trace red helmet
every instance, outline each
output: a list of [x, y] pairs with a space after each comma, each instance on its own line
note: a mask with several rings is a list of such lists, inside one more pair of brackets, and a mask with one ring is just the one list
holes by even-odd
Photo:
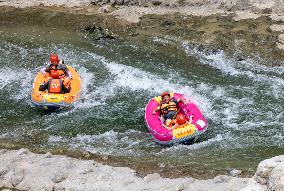
[[166, 95], [170, 96], [170, 93], [168, 92], [163, 92], [161, 95], [162, 98]]
[[51, 54], [50, 57], [50, 62], [53, 63], [59, 63], [59, 59], [57, 54]]
[[185, 116], [181, 113], [179, 113], [176, 117], [176, 122], [178, 125], [182, 125], [182, 124], [186, 123], [186, 121]]

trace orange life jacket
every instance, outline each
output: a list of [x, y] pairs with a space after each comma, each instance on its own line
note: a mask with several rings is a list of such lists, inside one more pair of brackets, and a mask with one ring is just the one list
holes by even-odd
[[49, 83], [48, 90], [49, 93], [62, 93], [62, 80], [60, 79], [51, 79]]
[[177, 104], [172, 100], [170, 100], [169, 103], [162, 102], [160, 106], [162, 114], [166, 114], [170, 111], [175, 111], [179, 110], [177, 108]]
[[63, 70], [54, 66], [52, 66], [50, 70], [50, 76], [55, 79], [59, 79], [59, 78], [64, 76], [65, 74]]

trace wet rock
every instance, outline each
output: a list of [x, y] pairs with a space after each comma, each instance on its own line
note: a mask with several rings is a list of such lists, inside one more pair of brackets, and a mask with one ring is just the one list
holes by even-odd
[[110, 3], [110, 0], [92, 0], [89, 2], [93, 5], [99, 5], [100, 6]]
[[122, 184], [125, 186], [135, 183], [134, 182], [133, 180], [129, 180], [125, 182]]
[[239, 61], [244, 61], [246, 59], [242, 56], [238, 55], [237, 57], [236, 55], [236, 60]]
[[267, 183], [267, 179], [263, 178], [259, 176], [255, 177], [256, 182], [257, 182], [262, 185], [266, 185]]
[[158, 6], [162, 4], [162, 2], [160, 1], [154, 1], [151, 3], [155, 6]]
[[0, 166], [0, 177], [3, 176], [9, 172], [9, 168], [6, 166]]
[[[65, 189], [65, 187], [61, 185], [54, 185], [54, 188], [53, 186], [52, 191], [66, 191], [67, 189]], [[73, 191], [73, 189], [69, 189], [67, 190], [69, 191]]]
[[153, 173], [155, 174], [150, 174], [144, 177], [143, 179], [146, 183], [147, 182], [155, 181], [161, 178], [159, 174], [157, 173]]
[[273, 21], [282, 22], [284, 22], [284, 15], [272, 14], [270, 17]]
[[18, 156], [23, 155], [30, 153], [30, 151], [28, 149], [24, 148], [21, 149], [17, 151], [17, 155], [20, 155]]
[[110, 2], [110, 0], [100, 0], [102, 1], [98, 4], [102, 5], [106, 4]]
[[82, 154], [84, 158], [89, 158], [91, 156], [89, 152], [85, 151], [82, 153]]
[[231, 178], [228, 176], [224, 175], [220, 175], [214, 178], [214, 183], [224, 183], [228, 182]]
[[92, 0], [89, 2], [93, 5], [97, 5], [100, 1], [101, 0]]
[[11, 178], [11, 184], [15, 187], [23, 180], [24, 176], [24, 170], [22, 169], [15, 169], [14, 167], [13, 172]]
[[230, 171], [229, 175], [235, 177], [237, 177], [241, 175], [242, 171], [240, 170], [234, 169]]
[[49, 152], [48, 152], [42, 156], [44, 157], [42, 158], [51, 158], [53, 155]]
[[264, 14], [268, 14], [272, 13], [272, 8], [264, 8], [266, 9], [261, 9], [263, 10], [259, 13]]
[[99, 8], [101, 9], [99, 9], [101, 13], [109, 13], [111, 9], [111, 6], [107, 5], [105, 6]]
[[105, 162], [106, 161], [110, 159], [110, 156], [109, 155], [106, 155], [102, 156], [102, 158]]
[[[123, 5], [124, 4], [124, 0], [116, 0], [116, 4], [119, 5]], [[127, 2], [126, 0], [125, 2]]]
[[151, 3], [149, 0], [138, 0], [138, 2], [140, 6], [149, 7]]
[[60, 174], [56, 174], [52, 179], [53, 182], [55, 183], [59, 183], [63, 181], [67, 178], [67, 175], [63, 173], [58, 173]]
[[89, 169], [84, 169], [79, 171], [79, 174], [87, 174], [95, 171], [91, 168], [87, 168]]
[[0, 155], [3, 154], [4, 154], [8, 151], [5, 149], [1, 149], [0, 151]]
[[167, 20], [161, 23], [162, 28], [163, 27], [168, 27], [176, 25], [175, 24], [175, 22], [168, 20]]
[[280, 34], [278, 38], [277, 47], [278, 49], [283, 50], [284, 50], [284, 34]]
[[249, 0], [238, 1], [234, 0], [226, 0], [228, 1], [223, 1], [220, 6], [220, 8], [224, 8], [229, 11], [236, 10], [244, 10], [248, 8], [250, 3]]
[[185, 185], [184, 184], [180, 184], [176, 186], [175, 189], [177, 191], [183, 191], [185, 189]]
[[110, 5], [112, 5], [116, 4], [116, 0], [110, 0]]
[[273, 7], [275, 4], [275, 2], [271, 1], [268, 1], [264, 2], [254, 2], [252, 5], [252, 10], [257, 13], [264, 14], [270, 14], [272, 11]]
[[116, 37], [111, 30], [102, 28], [103, 27], [92, 25], [94, 26], [87, 26], [85, 29], [85, 31], [88, 31], [93, 36], [94, 40], [109, 39], [116, 39]]
[[284, 44], [284, 34], [280, 34], [278, 38], [278, 41], [283, 44]]
[[284, 32], [284, 25], [280, 25], [274, 24], [270, 26], [269, 29], [274, 32]]
[[284, 44], [280, 43], [277, 43], [277, 48], [281, 50], [284, 50]]

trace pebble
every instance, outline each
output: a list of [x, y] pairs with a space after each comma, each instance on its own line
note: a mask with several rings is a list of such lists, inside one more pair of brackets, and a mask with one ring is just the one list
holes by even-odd
[[274, 25], [272, 25], [269, 27], [271, 31], [276, 32], [284, 32], [284, 25], [272, 24]]
[[152, 173], [154, 174], [150, 174], [144, 177], [143, 179], [145, 182], [149, 182], [154, 181], [161, 178], [159, 174], [157, 173]]
[[233, 177], [237, 177], [241, 175], [242, 171], [240, 170], [234, 169], [230, 171], [229, 175]]
[[53, 155], [49, 152], [48, 152], [42, 156], [44, 157], [42, 158], [51, 158]]
[[224, 175], [220, 175], [214, 178], [214, 183], [224, 183], [228, 182], [231, 178], [228, 176]]
[[9, 168], [6, 166], [0, 166], [0, 177], [3, 176], [9, 172]]
[[56, 174], [52, 179], [53, 182], [55, 183], [59, 183], [66, 179], [67, 177], [68, 176], [63, 173], [58, 173], [60, 174]]
[[23, 155], [30, 153], [30, 151], [28, 149], [24, 148], [21, 149], [17, 151], [17, 155], [20, 155], [18, 156]]

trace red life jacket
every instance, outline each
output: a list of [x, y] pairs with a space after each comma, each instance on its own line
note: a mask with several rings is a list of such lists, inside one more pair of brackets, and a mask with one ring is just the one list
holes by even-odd
[[58, 67], [52, 66], [50, 70], [50, 76], [55, 79], [58, 79], [64, 75], [64, 71], [60, 68], [62, 67]]
[[48, 88], [48, 92], [51, 93], [62, 93], [62, 80], [60, 79], [51, 79], [49, 82]]

